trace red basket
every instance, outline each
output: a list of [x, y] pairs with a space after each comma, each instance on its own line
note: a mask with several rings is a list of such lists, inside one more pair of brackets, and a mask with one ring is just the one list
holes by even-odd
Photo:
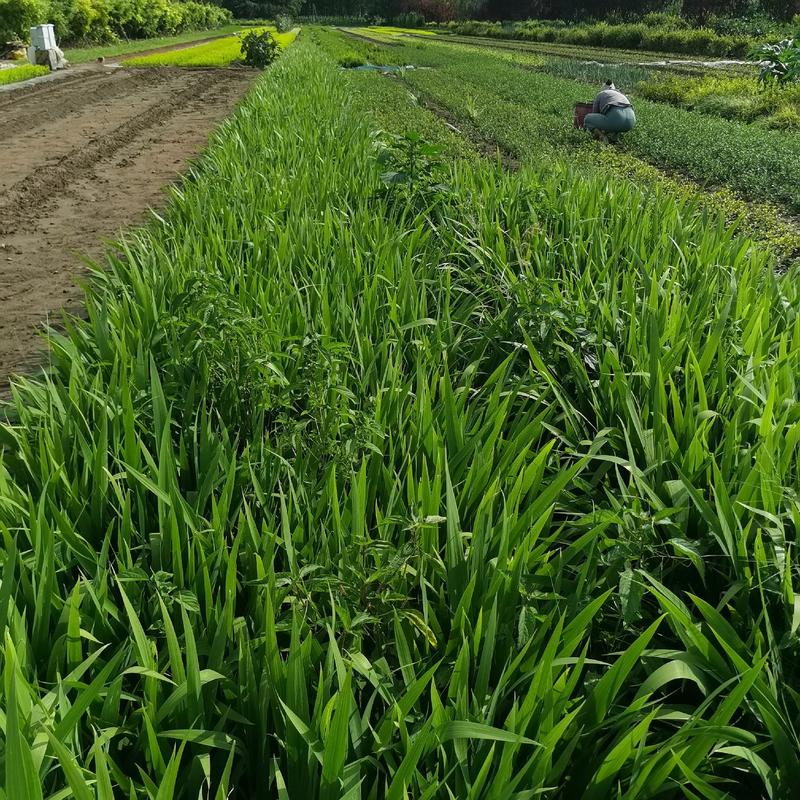
[[574, 108], [574, 127], [580, 129], [584, 128], [584, 121], [587, 114], [592, 112], [593, 103], [577, 103]]

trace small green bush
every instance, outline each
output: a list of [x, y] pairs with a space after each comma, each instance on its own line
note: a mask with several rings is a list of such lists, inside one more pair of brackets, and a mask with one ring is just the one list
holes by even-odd
[[242, 36], [241, 49], [245, 65], [263, 69], [270, 65], [276, 58], [279, 52], [278, 43], [269, 31], [251, 31]]
[[698, 100], [695, 108], [699, 111], [729, 119], [738, 119], [748, 122], [755, 120], [761, 113], [756, 98], [751, 97], [720, 94], [710, 94]]
[[659, 28], [667, 30], [684, 30], [689, 28], [689, 23], [679, 15], [660, 12], [652, 12], [645, 15], [642, 19], [642, 23], [649, 28]]

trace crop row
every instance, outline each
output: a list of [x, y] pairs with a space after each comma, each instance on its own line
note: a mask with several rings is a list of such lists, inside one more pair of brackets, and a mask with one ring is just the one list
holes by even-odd
[[42, 66], [27, 65], [18, 66], [2, 69], [0, 69], [0, 86], [26, 80], [44, 75], [49, 73], [49, 68]]
[[753, 44], [752, 40], [744, 36], [721, 35], [710, 29], [684, 27], [679, 29], [661, 26], [650, 26], [642, 23], [614, 24], [602, 22], [591, 24], [557, 26], [534, 20], [507, 26], [499, 23], [467, 21], [448, 24], [448, 29], [458, 34], [535, 42], [553, 42], [584, 46], [632, 49], [661, 52], [721, 56], [743, 58], [747, 55]]
[[[226, 66], [241, 59], [241, 38], [237, 35], [195, 46], [131, 59], [126, 61], [127, 65], [140, 67], [149, 66], [215, 67]], [[300, 30], [296, 28], [286, 33], [279, 33], [272, 27], [267, 26], [262, 28], [253, 28], [258, 32], [264, 30], [270, 31], [281, 48], [285, 48], [294, 41]]]
[[342, 67], [347, 68], [352, 68], [368, 64], [381, 65], [394, 64], [398, 58], [393, 49], [382, 46], [386, 42], [379, 37], [374, 39], [360, 36], [348, 35], [320, 26], [308, 27], [308, 34], [312, 41], [324, 50], [326, 54]]
[[800, 85], [766, 89], [759, 85], [755, 77], [701, 77], [664, 77], [644, 81], [636, 85], [636, 93], [652, 100], [727, 118], [751, 122], [756, 120], [763, 121], [767, 127], [789, 130], [800, 130]]
[[[467, 109], [499, 142], [524, 155], [566, 147], [579, 147], [579, 134], [570, 128], [574, 103], [588, 100], [598, 88], [520, 66], [507, 57], [499, 58], [484, 49], [450, 46], [437, 42], [413, 48], [398, 48], [396, 58], [436, 68], [409, 73], [408, 81], [460, 111]], [[748, 125], [640, 99], [636, 105], [638, 122], [636, 130], [625, 138], [625, 149], [660, 166], [681, 172], [697, 181], [730, 188], [750, 198], [786, 205], [791, 210], [800, 209], [800, 137], [753, 127]]]
[[[720, 213], [747, 233], [768, 246], [783, 265], [796, 260], [800, 249], [800, 233], [797, 226], [785, 220], [779, 203], [767, 201], [753, 202], [724, 186], [705, 187], [673, 168], [666, 172], [644, 161], [628, 149], [600, 149], [566, 124], [562, 109], [572, 102], [562, 100], [557, 104], [534, 107], [530, 98], [547, 98], [553, 89], [546, 74], [584, 75], [597, 67], [565, 60], [546, 60], [529, 53], [473, 48], [475, 70], [468, 55], [455, 53], [442, 58], [446, 48], [431, 48], [418, 41], [408, 48], [386, 48], [377, 58], [401, 63], [407, 60], [436, 68], [405, 75], [405, 80], [413, 85], [416, 92], [446, 110], [458, 125], [472, 129], [473, 134], [489, 142], [495, 142], [516, 158], [541, 163], [568, 153], [571, 159], [579, 161], [583, 168], [627, 177], [645, 185], [656, 184], [678, 197], [692, 196], [712, 213]], [[536, 87], [524, 86], [513, 97], [519, 102], [511, 103], [500, 98], [492, 80], [484, 81], [483, 76], [492, 74], [485, 60], [487, 56], [514, 68], [521, 68], [539, 75]], [[319, 42], [334, 56], [338, 34], [331, 32]], [[504, 92], [512, 91], [515, 82], [527, 80], [507, 71], [502, 77], [506, 84]], [[640, 73], [621, 66], [619, 72], [601, 72], [621, 77], [642, 77]], [[446, 71], [460, 63], [459, 78], [448, 76]], [[592, 89], [587, 87], [573, 97], [589, 97]], [[356, 49], [369, 47], [364, 42], [349, 40]], [[578, 83], [561, 81], [574, 92]]]
[[94, 277], [86, 317], [55, 338], [49, 378], [17, 385], [10, 423], [0, 427], [0, 617], [5, 625], [0, 690], [5, 797], [164, 798], [228, 797], [513, 798], [530, 792], [593, 799], [709, 793], [733, 781], [758, 797], [797, 785], [794, 529], [800, 411], [796, 378], [800, 345], [797, 281], [774, 278], [767, 254], [691, 203], [615, 180], [583, 176], [558, 164], [513, 174], [475, 158], [448, 165], [415, 136], [373, 137], [361, 110], [395, 98], [399, 115], [381, 110], [391, 134], [431, 115], [368, 75], [353, 100], [353, 76], [337, 70], [308, 38], [278, 60], [218, 136], [165, 215], [117, 247]]

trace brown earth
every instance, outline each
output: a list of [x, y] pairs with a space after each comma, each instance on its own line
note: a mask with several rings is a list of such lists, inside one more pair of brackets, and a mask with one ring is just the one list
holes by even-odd
[[101, 258], [107, 243], [124, 227], [144, 221], [149, 208], [163, 205], [167, 197], [163, 188], [176, 180], [192, 158], [203, 149], [213, 128], [228, 116], [258, 74], [249, 70], [132, 69], [94, 66], [78, 68], [60, 79], [0, 93], [0, 347], [0, 392], [11, 373], [31, 372], [44, 362], [45, 343], [40, 333], [45, 322], [59, 321], [63, 311], [80, 312], [82, 293], [77, 284], [83, 270], [83, 259]]

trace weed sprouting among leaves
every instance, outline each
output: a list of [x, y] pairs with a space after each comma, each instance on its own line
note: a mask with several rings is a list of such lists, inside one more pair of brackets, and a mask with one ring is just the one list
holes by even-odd
[[425, 141], [420, 134], [413, 131], [397, 134], [381, 131], [373, 134], [378, 163], [382, 170], [380, 177], [382, 187], [377, 195], [393, 200], [399, 205], [408, 205], [412, 207], [433, 209], [449, 192], [449, 188], [443, 181], [442, 147]]

